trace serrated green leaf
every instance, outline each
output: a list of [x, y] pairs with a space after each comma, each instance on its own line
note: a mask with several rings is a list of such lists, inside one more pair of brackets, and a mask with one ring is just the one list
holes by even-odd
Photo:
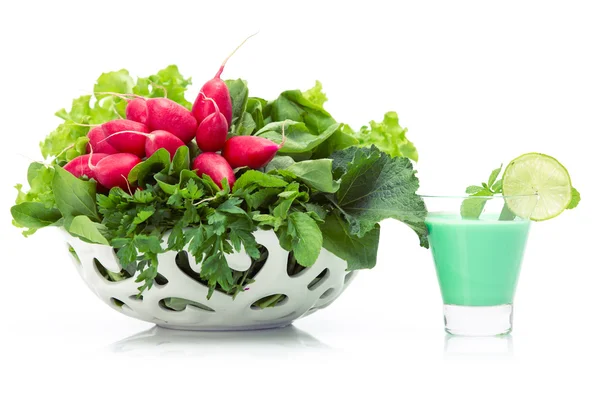
[[346, 171], [341, 178], [340, 188], [336, 194], [336, 203], [344, 211], [344, 215], [350, 224], [350, 233], [357, 236], [362, 237], [384, 219], [393, 218], [405, 223], [415, 231], [419, 237], [422, 246], [428, 247], [426, 228], [424, 222], [426, 211], [423, 201], [416, 193], [419, 187], [419, 182], [409, 158], [397, 157], [393, 158], [372, 146], [371, 148], [349, 149], [333, 154], [333, 158], [347, 159], [345, 152], [353, 152], [352, 162], [348, 164]]

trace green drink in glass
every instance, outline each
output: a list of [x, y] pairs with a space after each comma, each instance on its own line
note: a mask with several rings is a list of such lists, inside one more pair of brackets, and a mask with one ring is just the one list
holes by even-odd
[[[522, 213], [524, 209], [533, 211], [537, 202], [537, 195], [526, 196], [450, 197], [422, 196], [428, 208], [428, 215], [425, 221], [444, 305], [445, 328], [448, 333], [460, 335], [482, 336], [508, 334], [512, 329], [513, 301], [530, 226], [529, 216]], [[518, 217], [511, 212], [509, 205], [517, 204], [520, 212]]]

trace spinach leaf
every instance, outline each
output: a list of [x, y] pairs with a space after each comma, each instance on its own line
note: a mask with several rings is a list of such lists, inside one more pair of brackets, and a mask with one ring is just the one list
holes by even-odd
[[43, 203], [33, 202], [24, 202], [11, 207], [11, 213], [15, 223], [22, 227], [37, 229], [51, 225], [58, 221], [62, 216], [59, 210], [55, 208], [46, 208]]
[[335, 193], [339, 188], [339, 182], [333, 180], [332, 171], [332, 159], [320, 159], [318, 160], [310, 160], [298, 162], [288, 166], [285, 170], [293, 173], [301, 180], [308, 185], [322, 192], [329, 193]]
[[74, 217], [68, 228], [68, 232], [87, 242], [106, 245], [110, 245], [108, 241], [101, 232], [101, 231], [105, 229], [101, 224], [93, 222], [89, 217], [81, 215]]
[[347, 261], [348, 270], [367, 269], [373, 268], [376, 263], [380, 232], [380, 228], [378, 224], [361, 238], [350, 233], [350, 228], [348, 224], [338, 212], [334, 212], [327, 217], [321, 228], [323, 235], [323, 247], [335, 255]]
[[96, 186], [95, 182], [85, 181], [77, 178], [59, 166], [56, 166], [52, 184], [53, 191], [57, 206], [63, 216], [68, 222], [74, 217], [81, 215], [86, 216], [95, 221], [99, 221], [99, 218], [96, 207]]
[[256, 133], [257, 135], [271, 140], [277, 143], [281, 143], [283, 139], [282, 132], [282, 128], [285, 129], [285, 135], [286, 139], [284, 145], [279, 152], [281, 154], [288, 154], [292, 155], [300, 153], [305, 153], [311, 151], [322, 143], [328, 138], [335, 133], [339, 126], [338, 124], [331, 125], [321, 133], [317, 134], [313, 134], [304, 123], [285, 121], [269, 123]]
[[232, 102], [232, 112], [231, 131], [235, 134], [240, 134], [239, 131], [243, 125], [242, 122], [247, 105], [248, 99], [248, 88], [245, 81], [238, 79], [236, 80], [226, 80], [225, 82], [229, 90], [229, 92]]

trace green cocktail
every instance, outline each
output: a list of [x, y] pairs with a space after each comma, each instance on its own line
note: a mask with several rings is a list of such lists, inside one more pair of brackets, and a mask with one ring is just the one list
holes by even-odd
[[526, 220], [498, 221], [498, 215], [486, 215], [479, 220], [462, 219], [460, 215], [431, 213], [425, 221], [429, 232], [429, 239], [444, 303], [448, 305], [475, 306], [492, 306], [512, 304], [528, 234], [530, 222]]
[[529, 208], [534, 209], [537, 202], [537, 197], [523, 196], [510, 198], [499, 196], [480, 197], [476, 199], [464, 197], [439, 197], [423, 196], [429, 211], [425, 221], [444, 306], [445, 330], [452, 334], [480, 336], [506, 334], [512, 330], [512, 305], [529, 231], [530, 221], [521, 211], [519, 218], [511, 212], [507, 203], [519, 206], [520, 210]]

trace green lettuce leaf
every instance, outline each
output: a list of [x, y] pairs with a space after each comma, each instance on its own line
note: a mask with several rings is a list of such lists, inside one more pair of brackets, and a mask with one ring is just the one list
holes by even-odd
[[143, 78], [138, 78], [136, 84], [132, 89], [134, 94], [152, 98], [159, 97], [165, 97], [166, 91], [166, 97], [191, 110], [192, 105], [185, 97], [185, 93], [188, 87], [192, 82], [191, 78], [184, 78], [176, 65], [170, 65], [151, 76]]
[[406, 137], [407, 128], [402, 128], [399, 124], [397, 112], [389, 112], [384, 115], [384, 120], [380, 123], [373, 121], [370, 122], [370, 127], [363, 126], [356, 134], [361, 146], [369, 147], [368, 146], [375, 145], [382, 151], [393, 157], [407, 157], [414, 161], [418, 161], [418, 153], [414, 145]]

